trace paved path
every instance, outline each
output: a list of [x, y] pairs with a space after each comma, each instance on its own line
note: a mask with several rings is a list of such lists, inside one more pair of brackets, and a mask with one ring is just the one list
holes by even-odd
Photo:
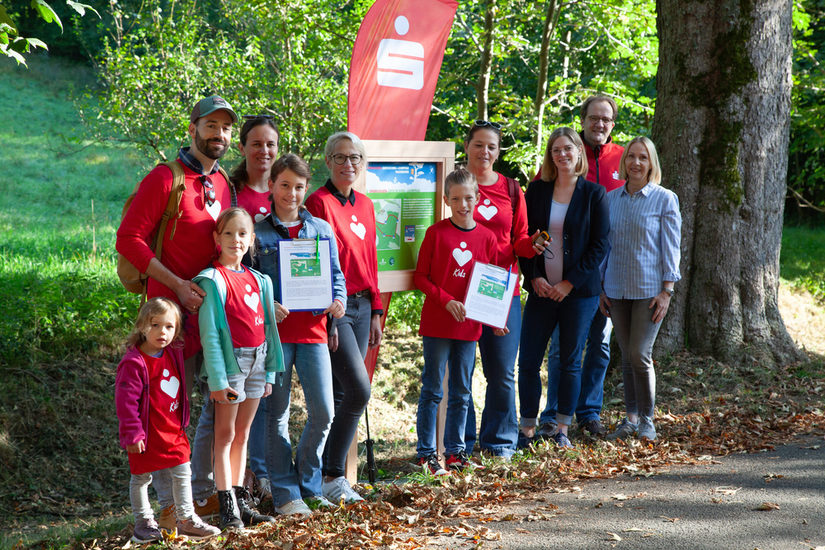
[[483, 526], [501, 533], [501, 541], [485, 541], [485, 547], [523, 550], [544, 549], [632, 549], [699, 550], [703, 549], [784, 550], [825, 550], [825, 440], [820, 436], [804, 438], [771, 452], [718, 458], [706, 465], [673, 468], [647, 478], [620, 478], [583, 482], [578, 490], [565, 493], [547, 492], [535, 500], [514, 503], [507, 508], [518, 521], [489, 522]]

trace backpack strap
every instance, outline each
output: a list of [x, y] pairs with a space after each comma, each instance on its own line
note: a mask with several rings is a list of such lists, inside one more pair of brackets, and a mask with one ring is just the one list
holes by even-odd
[[231, 181], [229, 176], [222, 166], [218, 165], [219, 172], [220, 172], [224, 178], [229, 188], [231, 195], [231, 206], [234, 207], [238, 206], [237, 197], [237, 193], [236, 189], [234, 185]]
[[176, 228], [176, 223], [181, 214], [180, 209], [180, 205], [185, 185], [185, 173], [181, 165], [176, 160], [160, 164], [171, 169], [173, 180], [166, 208], [160, 220], [155, 238], [154, 249], [156, 258], [161, 261], [163, 243], [163, 239], [169, 220], [174, 218], [173, 226], [170, 235], [170, 241], [174, 236]]
[[[505, 180], [507, 184], [508, 195], [510, 199], [512, 212], [512, 220], [514, 220], [518, 209], [518, 196], [520, 185], [515, 179], [505, 176]], [[513, 241], [514, 235], [515, 225], [511, 220], [511, 242]]]

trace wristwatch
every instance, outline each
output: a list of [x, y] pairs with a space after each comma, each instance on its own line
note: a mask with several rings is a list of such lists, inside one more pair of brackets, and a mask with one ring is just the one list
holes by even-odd
[[666, 288], [661, 289], [665, 292], [670, 296], [672, 296], [674, 292], [674, 289], [672, 288], [668, 288], [664, 287]]

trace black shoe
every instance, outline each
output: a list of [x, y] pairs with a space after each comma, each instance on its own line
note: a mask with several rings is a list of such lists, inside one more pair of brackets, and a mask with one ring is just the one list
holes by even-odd
[[275, 522], [275, 518], [271, 516], [261, 514], [253, 507], [253, 503], [251, 495], [245, 487], [233, 486], [241, 518], [245, 527], [267, 522]]
[[235, 508], [235, 504], [232, 491], [217, 491], [219, 506], [219, 526], [222, 531], [229, 528], [234, 529], [240, 529], [244, 527], [244, 525], [240, 518], [236, 515]]
[[558, 425], [553, 422], [546, 422], [542, 423], [536, 433], [535, 438], [540, 441], [545, 440], [551, 439], [558, 431]]
[[594, 437], [601, 437], [605, 435], [607, 431], [601, 422], [598, 417], [584, 422], [579, 424], [580, 429], [587, 432]]
[[537, 438], [535, 436], [529, 437], [520, 430], [519, 429], [517, 440], [517, 449], [527, 449], [533, 443], [537, 442]]

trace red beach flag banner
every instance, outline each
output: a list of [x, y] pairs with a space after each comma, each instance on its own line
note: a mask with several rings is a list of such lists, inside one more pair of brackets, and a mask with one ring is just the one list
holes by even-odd
[[348, 129], [363, 139], [380, 140], [424, 140], [437, 81], [445, 49], [458, 3], [453, 0], [377, 0], [370, 9], [363, 20], [354, 44], [350, 69], [348, 99]]

